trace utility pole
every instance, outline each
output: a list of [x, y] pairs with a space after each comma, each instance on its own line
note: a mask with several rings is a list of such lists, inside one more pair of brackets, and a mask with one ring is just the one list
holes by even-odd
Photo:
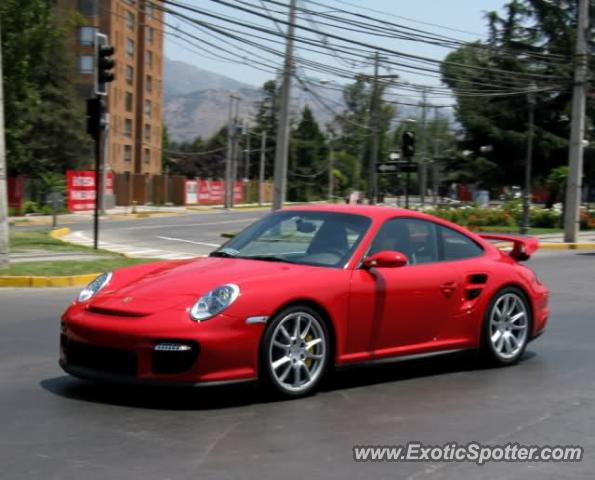
[[233, 148], [233, 140], [235, 136], [235, 124], [233, 115], [234, 113], [234, 103], [237, 99], [238, 103], [240, 98], [234, 95], [230, 95], [229, 100], [227, 140], [227, 151], [225, 165], [225, 193], [224, 206], [227, 210], [233, 206], [233, 157], [234, 153]]
[[232, 125], [233, 103], [234, 96], [230, 94], [229, 101], [228, 113], [227, 144], [227, 150], [225, 162], [225, 189], [224, 208], [229, 209], [232, 203], [230, 193], [231, 173], [232, 153], [232, 135], [233, 129]]
[[329, 164], [328, 169], [329, 167], [328, 178], [328, 200], [332, 202], [333, 196], [334, 178], [333, 174], [334, 164], [334, 154], [333, 139], [331, 136], [329, 144]]
[[438, 128], [439, 118], [439, 111], [437, 106], [434, 109], [433, 148], [432, 175], [432, 205], [436, 206], [438, 202], [438, 191], [439, 187], [438, 176], [438, 172], [439, 164], [438, 166], [439, 150]]
[[282, 208], [285, 200], [287, 183], [288, 151], [289, 143], [289, 116], [290, 112], [289, 107], [291, 88], [291, 79], [293, 71], [293, 47], [295, 26], [296, 8], [296, 0], [290, 0], [288, 23], [289, 23], [286, 40], [286, 48], [283, 72], [283, 78], [276, 145], [274, 171], [273, 210], [277, 210]]
[[251, 155], [250, 146], [250, 132], [248, 126], [246, 126], [246, 132], [245, 134], [246, 140], [245, 158], [244, 163], [244, 178], [249, 181], [250, 173], [250, 153]]
[[427, 188], [427, 171], [426, 167], [427, 151], [427, 123], [426, 125], [427, 117], [427, 89], [425, 86], [422, 90], [422, 114], [420, 134], [421, 134], [421, 141], [419, 169], [420, 174], [419, 183], [419, 188], [420, 202], [422, 206], [425, 205], [425, 195]]
[[261, 136], [260, 162], [259, 169], [259, 181], [258, 185], [259, 191], [259, 198], [258, 202], [261, 206], [264, 202], [264, 183], [265, 173], [266, 151], [266, 145], [267, 137], [266, 130], [263, 130]]
[[8, 268], [9, 264], [9, 241], [8, 218], [7, 178], [6, 158], [5, 143], [4, 114], [3, 80], [2, 59], [2, 47], [0, 41], [0, 269]]
[[532, 179], [532, 163], [533, 151], [534, 129], [535, 95], [536, 85], [531, 83], [527, 96], [528, 106], [528, 132], [526, 156], [525, 167], [525, 173], [523, 199], [522, 218], [520, 233], [523, 234], [528, 234], [530, 225], [530, 209], [532, 193], [531, 187]]
[[569, 154], [569, 169], [565, 199], [564, 232], [564, 242], [576, 242], [580, 228], [580, 208], [582, 192], [583, 158], [583, 144], [585, 125], [586, 88], [588, 51], [587, 36], [589, 28], [589, 0], [579, 0], [577, 36], [575, 61], [574, 84], [572, 106]]
[[378, 161], [379, 143], [379, 103], [378, 99], [379, 93], [378, 77], [379, 63], [380, 58], [378, 52], [375, 52], [374, 61], [374, 72], [371, 97], [370, 106], [370, 111], [372, 140], [369, 167], [369, 182], [368, 193], [369, 203], [373, 205], [376, 204], [378, 196], [378, 175], [376, 169]]
[[232, 168], [231, 195], [231, 206], [233, 207], [235, 203], [235, 186], [238, 179], [238, 170], [239, 162], [241, 157], [240, 144], [239, 125], [240, 127], [239, 118], [239, 107], [241, 99], [238, 97], [236, 99], [234, 116], [233, 125], [233, 145]]
[[364, 112], [363, 125], [363, 130], [360, 147], [359, 156], [359, 165], [360, 173], [356, 182], [356, 186], [359, 191], [363, 191], [364, 187], [364, 177], [363, 173], [366, 167], [366, 157], [368, 142], [368, 138], [370, 134], [370, 126], [369, 128], [370, 120], [370, 113], [368, 108], [365, 108], [363, 114]]

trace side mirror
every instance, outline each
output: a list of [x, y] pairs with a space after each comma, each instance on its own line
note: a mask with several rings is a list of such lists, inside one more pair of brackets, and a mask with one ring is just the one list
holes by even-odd
[[408, 262], [407, 256], [401, 252], [385, 250], [376, 253], [366, 258], [363, 263], [364, 268], [368, 269], [371, 268], [394, 268], [406, 266]]

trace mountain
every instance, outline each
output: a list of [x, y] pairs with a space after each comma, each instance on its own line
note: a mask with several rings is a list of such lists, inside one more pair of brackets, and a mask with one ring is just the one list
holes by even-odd
[[164, 58], [164, 74], [163, 85], [165, 98], [174, 97], [180, 95], [185, 95], [199, 91], [216, 89], [229, 90], [234, 91], [247, 88], [257, 88], [225, 76], [201, 69], [193, 65], [180, 61]]
[[197, 137], [207, 138], [213, 135], [223, 126], [227, 124], [229, 112], [229, 95], [233, 93], [241, 97], [239, 112], [239, 119], [254, 115], [255, 109], [254, 105], [261, 98], [258, 89], [242, 88], [233, 90], [221, 89], [206, 89], [193, 92], [188, 94], [165, 97], [164, 110], [164, 121], [168, 128], [168, 132], [172, 140], [177, 142], [193, 140]]
[[[225, 76], [204, 70], [184, 62], [165, 59], [163, 88], [164, 92], [164, 101], [163, 116], [171, 139], [176, 142], [191, 141], [198, 137], [207, 138], [214, 134], [222, 127], [227, 124], [230, 93], [241, 97], [239, 116], [242, 120], [256, 115], [256, 106], [261, 97], [260, 87], [253, 86]], [[334, 116], [330, 110], [338, 111], [342, 110], [341, 93], [332, 91], [331, 95], [325, 94], [326, 109], [308, 93], [294, 88], [292, 95], [292, 106], [293, 118], [297, 117], [305, 104], [309, 105], [322, 129]]]

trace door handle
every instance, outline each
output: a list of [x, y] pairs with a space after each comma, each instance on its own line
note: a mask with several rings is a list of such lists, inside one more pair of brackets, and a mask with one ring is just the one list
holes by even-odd
[[455, 282], [446, 282], [440, 286], [440, 288], [445, 295], [451, 295], [455, 291], [457, 287], [457, 283]]

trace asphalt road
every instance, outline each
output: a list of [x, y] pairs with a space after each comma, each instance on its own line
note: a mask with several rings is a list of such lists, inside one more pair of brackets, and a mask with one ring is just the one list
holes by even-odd
[[[231, 211], [227, 212], [214, 210], [177, 216], [125, 221], [105, 221], [101, 223], [100, 240], [112, 244], [129, 246], [140, 251], [144, 249], [157, 249], [175, 253], [180, 253], [198, 256], [208, 254], [225, 241], [220, 234], [224, 232], [238, 232], [269, 212], [268, 210]], [[92, 223], [68, 225], [74, 231], [80, 231], [92, 239]]]
[[[333, 376], [322, 392], [305, 400], [270, 402], [253, 389], [152, 390], [102, 386], [67, 377], [58, 366], [58, 316], [69, 300], [75, 295], [75, 290], [0, 290], [0, 477], [7, 480], [30, 479], [265, 479], [327, 478], [342, 479], [581, 479], [592, 478], [595, 467], [595, 346], [594, 310], [595, 252], [565, 252], [540, 253], [531, 263], [552, 290], [552, 315], [547, 333], [530, 346], [520, 365], [499, 369], [476, 368], [472, 358], [464, 355], [344, 371]], [[484, 466], [456, 463], [356, 463], [351, 460], [353, 444], [401, 444], [416, 440], [432, 444], [478, 441], [490, 444], [583, 445], [586, 458], [580, 463], [489, 464]]]

